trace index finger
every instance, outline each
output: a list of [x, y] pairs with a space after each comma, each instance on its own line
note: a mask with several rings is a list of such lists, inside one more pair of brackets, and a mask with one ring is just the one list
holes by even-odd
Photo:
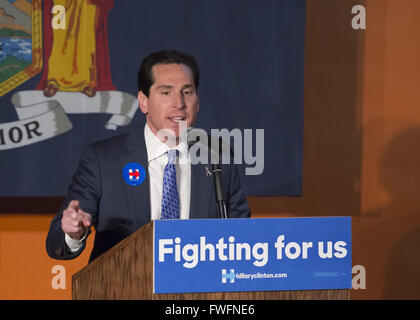
[[92, 218], [91, 214], [88, 214], [90, 213], [84, 211], [83, 209], [79, 208], [78, 212], [77, 210], [78, 214], [82, 215], [83, 218], [90, 221], [92, 220]]

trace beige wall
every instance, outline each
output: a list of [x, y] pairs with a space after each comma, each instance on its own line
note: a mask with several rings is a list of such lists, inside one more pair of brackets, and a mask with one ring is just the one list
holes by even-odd
[[[307, 24], [305, 64], [303, 196], [299, 198], [269, 197], [249, 197], [249, 201], [254, 217], [317, 216], [351, 215], [353, 224], [353, 265], [363, 265], [366, 269], [366, 290], [352, 290], [352, 299], [420, 298], [420, 195], [420, 169], [420, 64], [418, 60], [420, 49], [420, 25], [418, 21], [420, 0], [308, 0], [307, 5]], [[92, 236], [84, 255], [73, 261], [56, 261], [47, 257], [44, 244], [49, 222], [61, 199], [3, 199], [1, 203], [0, 228], [0, 299], [66, 299], [71, 297], [71, 275], [86, 264], [92, 244]], [[355, 31], [351, 27], [351, 7], [356, 4], [364, 4], [367, 10], [367, 29]], [[53, 290], [51, 268], [57, 264], [65, 266], [67, 273], [67, 289]]]

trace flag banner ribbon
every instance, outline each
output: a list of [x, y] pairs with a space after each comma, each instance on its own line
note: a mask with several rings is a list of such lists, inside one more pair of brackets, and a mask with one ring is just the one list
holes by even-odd
[[0, 150], [12, 149], [28, 145], [49, 139], [71, 130], [72, 124], [66, 114], [74, 114], [99, 113], [113, 114], [104, 127], [109, 130], [115, 130], [120, 126], [124, 126], [129, 124], [138, 108], [138, 101], [134, 96], [124, 92], [116, 91], [98, 91], [94, 97], [89, 97], [82, 93], [76, 92], [58, 92], [52, 97], [46, 97], [41, 90], [19, 91], [13, 95], [11, 100], [20, 120], [0, 124]]

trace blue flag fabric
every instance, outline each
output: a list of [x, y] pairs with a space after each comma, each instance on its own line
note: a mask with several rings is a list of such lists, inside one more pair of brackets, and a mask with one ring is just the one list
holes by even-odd
[[[18, 6], [18, 2], [2, 0], [0, 7], [16, 19], [0, 31], [0, 196], [64, 196], [78, 163], [82, 149], [90, 143], [123, 133], [146, 121], [138, 108], [136, 80], [138, 68], [142, 59], [153, 51], [164, 49], [176, 49], [194, 55], [200, 68], [200, 111], [196, 125], [211, 134], [211, 129], [240, 129], [242, 144], [246, 138], [253, 138], [253, 150], [244, 150], [240, 172], [245, 194], [257, 196], [299, 196], [301, 192], [302, 174], [303, 92], [305, 9], [305, 0], [231, 0], [198, 1], [186, 0], [167, 1], [163, 0], [74, 2], [74, 6], [60, 11], [59, 0], [38, 0], [26, 1], [33, 11]], [[248, 176], [245, 168], [255, 167], [256, 142], [263, 145], [263, 173]], [[263, 140], [258, 140], [257, 129], [264, 129]], [[72, 11], [83, 13], [84, 20]]]

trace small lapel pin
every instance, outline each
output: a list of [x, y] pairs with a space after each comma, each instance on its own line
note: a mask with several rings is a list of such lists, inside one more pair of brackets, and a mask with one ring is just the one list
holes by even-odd
[[209, 170], [208, 166], [205, 166], [206, 176], [211, 176], [212, 174], [213, 173]]

